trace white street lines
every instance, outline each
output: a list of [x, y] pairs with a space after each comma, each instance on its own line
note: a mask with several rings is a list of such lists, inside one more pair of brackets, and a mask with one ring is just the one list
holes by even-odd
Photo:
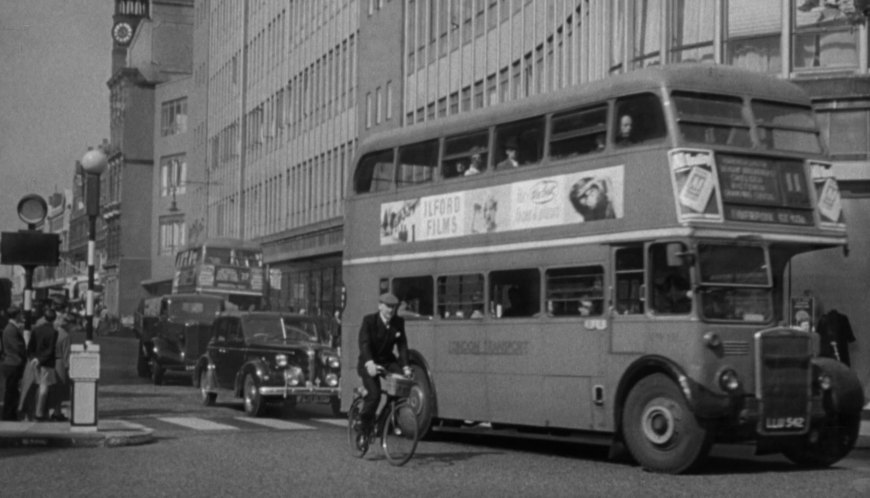
[[256, 418], [236, 417], [237, 420], [247, 423], [259, 425], [275, 429], [284, 430], [313, 430], [314, 427], [301, 424], [284, 420], [268, 418]]
[[347, 427], [348, 423], [347, 419], [331, 419], [317, 418], [312, 420], [321, 423], [342, 427]]
[[163, 418], [158, 418], [157, 420], [197, 430], [209, 431], [228, 430], [237, 430], [240, 428], [233, 426], [219, 423], [205, 419], [193, 417], [167, 417]]

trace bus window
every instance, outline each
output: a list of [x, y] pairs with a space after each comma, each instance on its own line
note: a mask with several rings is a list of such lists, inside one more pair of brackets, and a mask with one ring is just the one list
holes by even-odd
[[433, 278], [430, 276], [415, 277], [397, 278], [393, 280], [392, 288], [394, 293], [398, 298], [400, 302], [398, 310], [398, 315], [408, 319], [431, 319], [434, 313], [434, 293]]
[[720, 244], [699, 244], [698, 249], [699, 282], [700, 286], [699, 296], [702, 313], [706, 319], [718, 321], [767, 322], [773, 317], [773, 311], [770, 273], [766, 261], [766, 253], [764, 247], [752, 246], [735, 246]]
[[615, 310], [619, 314], [644, 314], [643, 280], [644, 276], [643, 247], [639, 246], [635, 247], [621, 248], [616, 251], [615, 276], [616, 283]]
[[392, 150], [371, 153], [361, 159], [357, 168], [354, 180], [354, 188], [357, 193], [389, 191], [393, 183], [394, 161], [394, 154]]
[[650, 246], [649, 260], [652, 272], [651, 281], [652, 287], [652, 310], [658, 314], [685, 314], [690, 313], [692, 304], [689, 269], [687, 265], [673, 266], [668, 266], [667, 248], [668, 244], [663, 243]]
[[462, 275], [443, 276], [438, 278], [438, 313], [441, 318], [448, 319], [478, 319], [484, 317], [484, 299], [483, 295], [484, 285], [484, 277], [480, 274], [466, 274]]
[[662, 138], [666, 135], [666, 129], [661, 102], [655, 94], [645, 93], [618, 99], [616, 103], [614, 139], [617, 146], [628, 146], [651, 140]]
[[552, 269], [545, 271], [546, 304], [548, 313], [552, 316], [597, 316], [602, 314], [604, 298], [603, 287], [604, 269], [600, 266], [589, 266]]
[[412, 185], [430, 182], [434, 179], [434, 172], [437, 167], [438, 161], [438, 144], [437, 140], [431, 140], [423, 143], [415, 144], [399, 148], [398, 161], [398, 183], [399, 187], [406, 185]]
[[720, 144], [747, 147], [751, 147], [750, 124], [743, 111], [743, 100], [737, 97], [683, 92], [674, 92], [672, 96], [681, 137], [688, 141], [710, 144]]
[[490, 274], [490, 300], [496, 317], [531, 317], [540, 312], [540, 278], [538, 269], [521, 269], [506, 271], [495, 271]]
[[764, 148], [810, 153], [820, 153], [821, 149], [817, 125], [811, 108], [794, 105], [753, 100], [751, 106], [756, 123], [759, 140]]
[[508, 169], [538, 163], [543, 155], [544, 121], [543, 116], [531, 119], [514, 122], [497, 127], [495, 131], [495, 161], [497, 169]]
[[204, 262], [208, 264], [217, 265], [217, 264], [224, 265], [230, 265], [232, 261], [232, 249], [228, 248], [214, 247], [207, 247], [205, 250], [205, 255]]
[[445, 142], [444, 159], [442, 165], [442, 173], [445, 178], [452, 178], [462, 176], [471, 176], [483, 172], [486, 168], [488, 156], [488, 131], [481, 131], [475, 133], [447, 138]]
[[589, 109], [577, 110], [555, 115], [552, 121], [552, 129], [550, 141], [550, 157], [554, 159], [561, 159], [604, 150], [606, 142], [606, 130], [607, 110], [606, 106], [602, 105]]

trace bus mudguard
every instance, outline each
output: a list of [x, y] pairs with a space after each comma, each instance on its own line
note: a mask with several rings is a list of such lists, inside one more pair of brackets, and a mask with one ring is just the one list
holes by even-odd
[[614, 427], [620, 428], [624, 402], [630, 389], [639, 380], [653, 373], [663, 373], [672, 379], [682, 391], [689, 406], [694, 414], [700, 418], [717, 418], [732, 412], [736, 409], [735, 398], [727, 395], [714, 393], [690, 378], [683, 369], [671, 360], [662, 356], [652, 355], [640, 358], [631, 364], [621, 378], [616, 393], [616, 403], [614, 407]]
[[864, 399], [863, 388], [856, 374], [845, 364], [830, 358], [814, 357], [811, 361], [813, 369], [814, 378], [818, 379], [822, 375], [826, 375], [831, 379], [830, 395], [825, 397], [823, 402], [825, 411], [828, 415], [841, 414], [859, 414], [863, 411]]

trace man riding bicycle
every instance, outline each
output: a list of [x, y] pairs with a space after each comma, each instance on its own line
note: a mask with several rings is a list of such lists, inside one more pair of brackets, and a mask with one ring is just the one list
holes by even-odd
[[[360, 430], [364, 435], [371, 430], [382, 392], [378, 377], [380, 373], [377, 367], [382, 366], [386, 371], [410, 376], [412, 372], [408, 362], [408, 346], [403, 318], [396, 316], [399, 300], [393, 293], [384, 293], [379, 298], [378, 312], [364, 316], [359, 333], [359, 350], [358, 373], [362, 380], [366, 392], [360, 416], [361, 424]], [[394, 347], [398, 353], [398, 358], [393, 354]]]

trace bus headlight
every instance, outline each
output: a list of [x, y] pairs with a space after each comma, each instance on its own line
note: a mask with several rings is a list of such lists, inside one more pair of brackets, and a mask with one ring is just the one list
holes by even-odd
[[332, 387], [338, 386], [339, 380], [338, 375], [333, 373], [332, 373], [325, 375], [325, 382], [327, 386]]
[[729, 393], [737, 391], [740, 387], [741, 383], [736, 372], [732, 368], [727, 368], [719, 373], [718, 382], [720, 388], [724, 391]]
[[275, 357], [275, 361], [277, 366], [282, 368], [287, 366], [287, 356], [284, 354], [277, 354]]
[[284, 372], [285, 381], [288, 386], [298, 386], [303, 384], [304, 380], [304, 376], [301, 369], [298, 367], [293, 366], [286, 369]]

